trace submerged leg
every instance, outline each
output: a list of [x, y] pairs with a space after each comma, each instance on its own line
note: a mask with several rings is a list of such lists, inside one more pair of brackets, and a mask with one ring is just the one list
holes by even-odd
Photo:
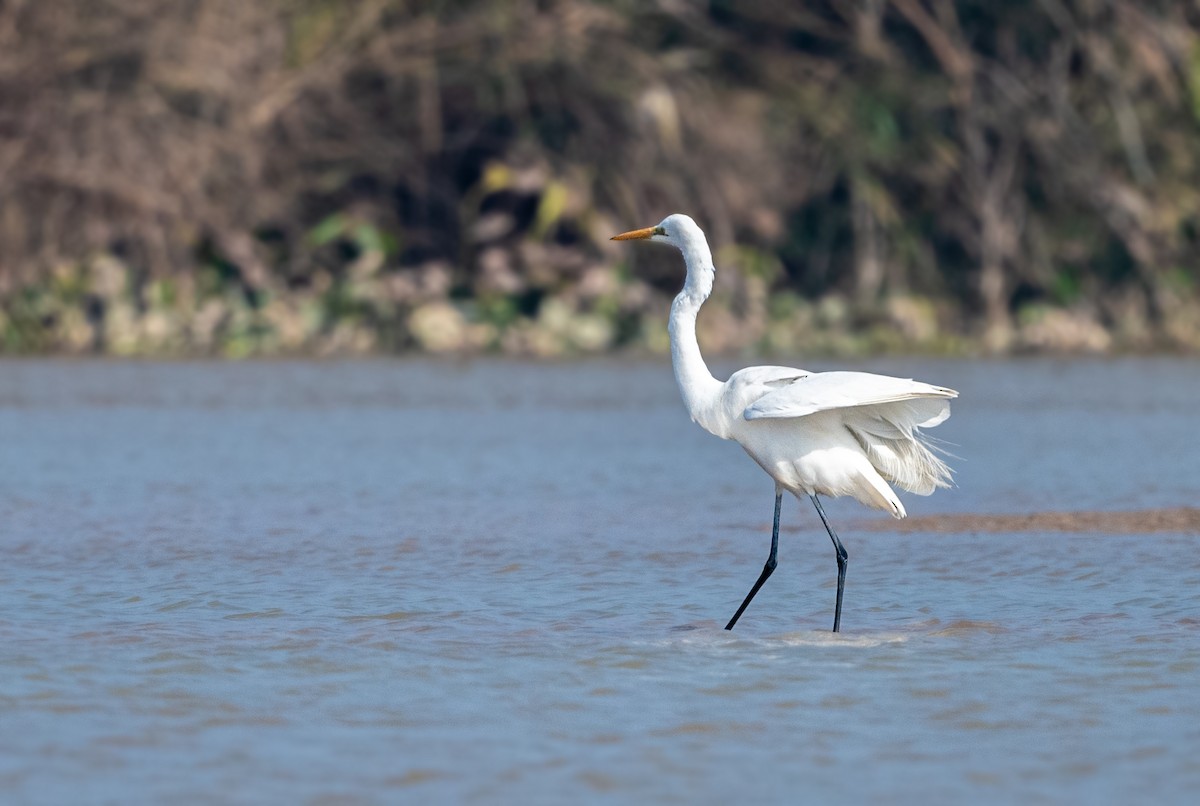
[[848, 560], [848, 555], [838, 536], [831, 527], [821, 504], [816, 495], [810, 495], [812, 500], [828, 533], [832, 540], [836, 551], [838, 570], [838, 577], [833, 632], [839, 632], [845, 579]]
[[776, 493], [773, 526], [770, 553], [760, 576], [753, 586], [736, 612], [724, 628], [731, 631], [743, 612], [761, 587], [777, 566], [777, 553], [782, 495], [782, 491], [777, 489]]

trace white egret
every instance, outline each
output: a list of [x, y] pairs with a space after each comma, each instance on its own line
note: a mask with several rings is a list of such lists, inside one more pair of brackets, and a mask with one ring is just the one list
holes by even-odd
[[725, 628], [730, 631], [776, 566], [782, 492], [810, 497], [835, 547], [838, 573], [833, 632], [839, 632], [848, 554], [827, 518], [818, 496], [848, 496], [903, 519], [907, 512], [888, 482], [922, 496], [950, 484], [951, 469], [930, 450], [917, 429], [936, 426], [950, 417], [949, 399], [958, 397], [954, 390], [911, 380], [860, 372], [811, 372], [787, 367], [761, 366], [739, 370], [723, 383], [712, 376], [701, 354], [696, 335], [697, 312], [712, 290], [716, 270], [704, 233], [689, 216], [674, 213], [655, 226], [618, 234], [612, 240], [652, 240], [674, 245], [682, 252], [686, 266], [685, 285], [672, 304], [669, 327], [674, 373], [685, 405], [693, 421], [715, 436], [736, 441], [775, 480], [775, 506], [770, 552], [762, 573]]

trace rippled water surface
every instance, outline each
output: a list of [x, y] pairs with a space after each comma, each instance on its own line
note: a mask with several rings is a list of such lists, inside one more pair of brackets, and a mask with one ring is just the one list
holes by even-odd
[[[686, 420], [667, 366], [653, 363], [521, 364], [336, 363], [154, 364], [0, 362], [0, 798], [9, 803], [760, 802], [1190, 802], [1200, 785], [1200, 535], [1185, 533], [897, 533], [852, 501], [827, 505], [851, 555], [842, 636], [830, 635], [836, 569], [832, 550], [810, 504], [785, 500], [779, 567], [732, 634], [720, 629], [760, 571], [768, 546], [773, 486], [735, 444], [714, 439]], [[1106, 362], [890, 362], [861, 367], [957, 387], [963, 395], [936, 435], [952, 443], [959, 487], [928, 498], [904, 497], [911, 515], [1194, 506], [1200, 486], [1196, 431], [1200, 365], [1180, 360]]]

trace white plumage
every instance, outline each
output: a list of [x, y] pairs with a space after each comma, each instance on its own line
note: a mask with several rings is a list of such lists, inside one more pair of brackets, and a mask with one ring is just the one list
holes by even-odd
[[901, 518], [907, 513], [890, 484], [923, 496], [950, 484], [951, 469], [931, 451], [918, 429], [934, 427], [949, 418], [954, 390], [917, 381], [859, 372], [812, 373], [799, 369], [766, 365], [743, 369], [722, 383], [711, 375], [700, 352], [695, 331], [697, 311], [711, 293], [715, 271], [705, 235], [690, 217], [675, 213], [658, 225], [617, 235], [614, 240], [646, 239], [666, 242], [681, 249], [688, 271], [683, 289], [673, 302], [669, 324], [674, 372], [686, 407], [693, 420], [715, 436], [737, 441], [776, 482], [776, 510], [771, 552], [763, 574], [726, 628], [731, 629], [756, 592], [775, 567], [781, 491], [812, 497], [838, 554], [839, 578], [834, 630], [838, 632], [847, 557], [816, 496], [847, 496]]

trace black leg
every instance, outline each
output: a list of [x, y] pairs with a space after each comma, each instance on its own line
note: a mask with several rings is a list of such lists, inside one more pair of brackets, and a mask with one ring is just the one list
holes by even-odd
[[776, 568], [777, 562], [777, 554], [782, 495], [782, 490], [776, 490], [773, 527], [770, 553], [760, 576], [753, 586], [736, 612], [724, 628], [731, 631], [746, 608], [764, 583]]
[[813, 494], [811, 498], [829, 535], [833, 542], [836, 552], [838, 568], [838, 577], [833, 632], [839, 632], [845, 579], [848, 560], [848, 555], [839, 538], [830, 525], [819, 499]]

